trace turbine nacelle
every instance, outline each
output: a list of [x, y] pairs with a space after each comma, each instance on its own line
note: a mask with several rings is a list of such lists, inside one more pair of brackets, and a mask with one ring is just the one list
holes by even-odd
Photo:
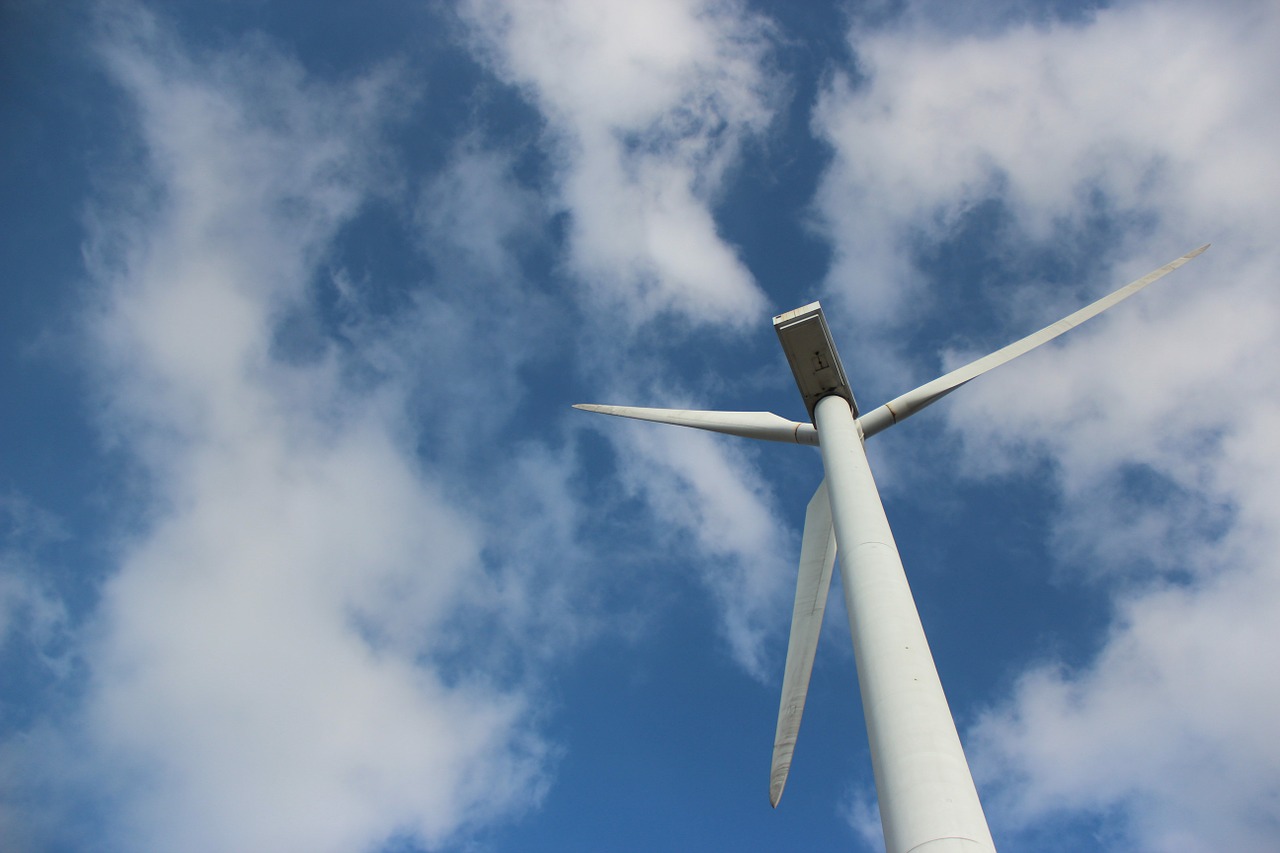
[[849, 404], [854, 416], [858, 416], [858, 408], [819, 302], [815, 302], [773, 317], [773, 324], [812, 422], [815, 417], [815, 408], [820, 399], [833, 394], [844, 398]]

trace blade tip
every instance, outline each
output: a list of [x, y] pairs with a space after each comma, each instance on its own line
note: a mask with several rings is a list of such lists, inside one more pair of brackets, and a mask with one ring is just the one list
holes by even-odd
[[770, 792], [770, 802], [772, 807], [776, 809], [781, 799], [787, 780], [789, 767], [775, 767], [771, 773]]

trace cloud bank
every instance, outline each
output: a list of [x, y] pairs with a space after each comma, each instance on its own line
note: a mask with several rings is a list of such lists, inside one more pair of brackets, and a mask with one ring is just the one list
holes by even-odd
[[58, 799], [76, 812], [4, 820], [17, 846], [80, 845], [82, 830], [102, 849], [355, 851], [402, 838], [435, 847], [462, 830], [525, 810], [541, 798], [550, 753], [535, 730], [530, 694], [496, 669], [472, 670], [467, 663], [515, 641], [507, 632], [457, 637], [464, 614], [492, 628], [494, 613], [530, 606], [520, 596], [499, 600], [483, 552], [486, 520], [467, 512], [435, 460], [418, 455], [408, 414], [413, 377], [393, 372], [371, 373], [322, 326], [341, 322], [315, 307], [327, 286], [325, 260], [330, 248], [382, 183], [383, 129], [406, 82], [388, 70], [340, 83], [322, 84], [263, 40], [248, 40], [225, 52], [194, 55], [149, 14], [126, 8], [102, 16], [100, 46], [105, 65], [129, 103], [140, 159], [128, 182], [95, 205], [91, 268], [98, 307], [86, 321], [100, 389], [101, 425], [135, 470], [146, 510], [130, 515], [98, 607], [81, 634], [85, 684], [71, 711], [5, 745], [6, 774], [25, 774], [27, 791], [62, 789]]

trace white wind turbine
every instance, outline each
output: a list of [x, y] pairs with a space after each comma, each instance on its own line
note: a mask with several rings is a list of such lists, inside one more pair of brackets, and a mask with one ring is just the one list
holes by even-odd
[[980, 375], [1035, 348], [1108, 309], [1204, 252], [1208, 243], [1040, 331], [921, 386], [861, 416], [818, 302], [775, 316], [774, 325], [812, 420], [801, 424], [771, 413], [698, 411], [578, 404], [585, 410], [760, 439], [819, 446], [826, 477], [807, 507], [798, 579], [771, 770], [770, 800], [776, 807], [786, 781], [802, 715], [837, 550], [841, 556], [842, 579], [887, 853], [971, 853], [995, 849], [864, 449], [864, 439], [894, 425]]

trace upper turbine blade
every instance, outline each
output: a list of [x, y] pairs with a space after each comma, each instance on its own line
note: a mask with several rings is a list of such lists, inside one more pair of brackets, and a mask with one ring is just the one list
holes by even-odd
[[915, 389], [860, 417], [859, 421], [864, 437], [868, 437], [900, 421], [931, 404], [957, 388], [986, 372], [1009, 361], [1055, 338], [1133, 295], [1151, 283], [1203, 253], [1211, 244], [1205, 244], [1041, 330]]
[[808, 506], [806, 514], [792, 623], [787, 654], [780, 707], [771, 767], [770, 802], [777, 807], [787, 779], [805, 703], [831, 580], [836, 553], [836, 544], [827, 489], [824, 481], [819, 486]]
[[813, 425], [794, 422], [768, 412], [724, 412], [632, 407], [589, 404], [575, 404], [573, 408], [636, 419], [691, 427], [743, 437], [817, 446], [817, 433]]

